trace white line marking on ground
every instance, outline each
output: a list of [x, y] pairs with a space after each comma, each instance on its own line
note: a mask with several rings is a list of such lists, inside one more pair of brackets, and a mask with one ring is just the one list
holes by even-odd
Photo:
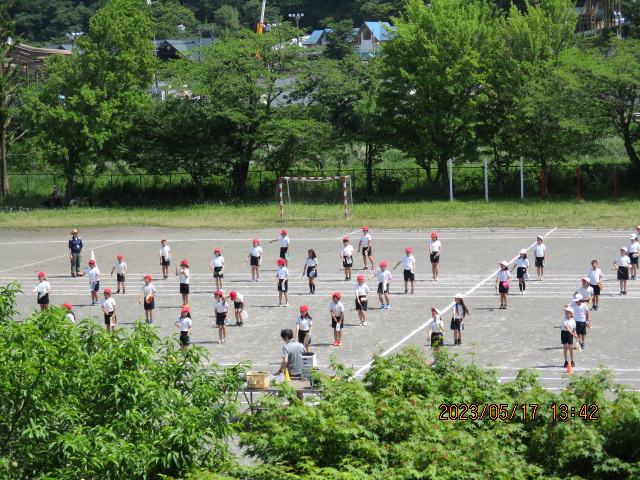
[[[361, 230], [355, 230], [346, 234], [335, 238], [335, 240], [339, 240], [343, 238], [348, 237], [359, 232]], [[333, 238], [332, 240], [334, 240]]]
[[[380, 354], [381, 358], [388, 355], [412, 337], [426, 328], [427, 322], [425, 323], [408, 334], [389, 348]], [[495, 278], [496, 274], [499, 270], [495, 270], [488, 276], [462, 295], [466, 296], [472, 293], [479, 288], [489, 280]], [[373, 364], [371, 360], [369, 363], [358, 370], [355, 374], [357, 376], [361, 374]], [[445, 308], [441, 310], [441, 314], [446, 313], [452, 307], [455, 302], [450, 302]], [[546, 233], [548, 234], [543, 235], [543, 239], [553, 233], [557, 229], [555, 228]], [[517, 255], [508, 262], [511, 263], [520, 255]], [[533, 244], [526, 249], [528, 250], [533, 247]]]

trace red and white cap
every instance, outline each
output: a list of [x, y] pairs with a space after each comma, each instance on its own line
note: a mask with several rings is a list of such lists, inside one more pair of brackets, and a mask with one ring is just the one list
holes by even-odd
[[385, 261], [381, 262], [380, 262], [379, 266], [384, 267], [382, 266], [386, 267], [388, 265], [387, 262], [383, 262]]
[[46, 277], [46, 274], [43, 272], [41, 272], [37, 274], [38, 278], [42, 277]]
[[590, 279], [588, 277], [584, 277], [580, 280], [583, 282], [590, 282]]
[[437, 315], [440, 315], [441, 313], [439, 309], [435, 308], [431, 308], [432, 313], [433, 312], [436, 312]]
[[110, 294], [112, 293], [111, 289], [107, 288], [104, 290], [104, 294]]
[[307, 312], [309, 309], [307, 305], [302, 305], [300, 308], [300, 312]]
[[284, 264], [287, 262], [284, 259], [280, 258], [276, 261], [276, 264]]
[[341, 294], [338, 292], [334, 292], [332, 295], [332, 297], [338, 297], [336, 298], [341, 299]]
[[237, 297], [237, 292], [233, 291], [230, 291], [229, 296], [232, 299], [230, 300], [235, 300]]

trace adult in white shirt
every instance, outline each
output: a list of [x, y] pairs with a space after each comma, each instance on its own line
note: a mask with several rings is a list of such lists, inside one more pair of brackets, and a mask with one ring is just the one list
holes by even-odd
[[357, 284], [354, 288], [355, 296], [355, 307], [358, 314], [361, 326], [367, 326], [366, 315], [368, 307], [368, 299], [370, 291], [369, 287], [364, 283], [365, 279], [364, 275], [358, 275], [357, 280]]
[[613, 263], [614, 267], [617, 271], [617, 278], [620, 282], [620, 295], [627, 295], [627, 282], [629, 278], [629, 273], [630, 259], [627, 253], [627, 247], [620, 247], [620, 254], [617, 258]]
[[40, 272], [38, 275], [38, 282], [35, 286], [31, 293], [33, 294], [38, 293], [37, 303], [40, 307], [40, 311], [44, 311], [47, 310], [50, 302], [49, 295], [51, 288], [49, 283], [46, 279], [46, 276], [44, 272]]
[[577, 338], [580, 344], [581, 348], [585, 349], [585, 343], [587, 331], [587, 325], [591, 323], [590, 314], [588, 307], [580, 294], [575, 294], [573, 300], [573, 301], [569, 306], [573, 309], [574, 317], [576, 324], [576, 329]]
[[414, 292], [414, 287], [415, 277], [414, 270], [416, 267], [416, 263], [415, 258], [412, 254], [412, 250], [411, 247], [406, 247], [405, 252], [405, 256], [402, 257], [393, 268], [394, 271], [402, 262], [403, 266], [403, 270], [404, 286], [405, 288], [404, 293], [407, 294], [408, 290], [409, 282], [411, 287], [411, 294], [415, 293]]
[[429, 245], [430, 262], [431, 262], [433, 281], [437, 281], [439, 277], [439, 263], [442, 250], [442, 245], [438, 238], [438, 234], [434, 231], [431, 235], [431, 241]]
[[602, 284], [603, 275], [601, 269], [598, 268], [598, 264], [597, 260], [592, 260], [591, 264], [592, 268], [588, 271], [587, 276], [589, 278], [589, 282], [590, 286], [593, 290], [592, 303], [592, 309], [597, 311], [599, 308], [599, 297], [602, 289], [604, 288]]
[[251, 281], [260, 281], [260, 267], [263, 255], [263, 250], [260, 244], [260, 239], [254, 238], [252, 242], [252, 246], [248, 255], [245, 263], [249, 262], [251, 267], [252, 279]]
[[309, 310], [308, 306], [304, 305], [300, 307], [300, 313], [296, 321], [296, 336], [300, 344], [304, 345], [306, 352], [310, 352], [311, 338], [312, 328], [312, 318], [309, 314]]
[[503, 261], [499, 263], [500, 269], [496, 275], [495, 286], [500, 295], [501, 302], [500, 309], [507, 309], [507, 301], [509, 290], [509, 280], [511, 276], [507, 261]]
[[111, 289], [106, 288], [103, 293], [104, 297], [102, 301], [102, 310], [104, 315], [104, 319], [105, 327], [107, 331], [114, 331], [117, 322], [116, 315], [116, 305], [115, 301], [112, 297]]
[[354, 248], [349, 243], [349, 238], [343, 238], [343, 246], [340, 251], [340, 255], [344, 269], [345, 273], [345, 280], [350, 280], [352, 272], [353, 260]]
[[340, 300], [342, 295], [338, 292], [334, 292], [332, 295], [332, 300], [329, 306], [332, 322], [331, 324], [333, 329], [334, 335], [334, 341], [333, 346], [342, 346], [342, 332], [344, 325], [344, 306]]
[[568, 361], [569, 357], [568, 354], [570, 354], [571, 366], [575, 367], [573, 347], [574, 337], [577, 342], [576, 323], [573, 318], [574, 312], [571, 307], [564, 307], [565, 316], [562, 321], [561, 328], [561, 342], [563, 346], [564, 362], [564, 368], [568, 367]]
[[427, 329], [427, 342], [431, 347], [435, 351], [439, 351], [443, 345], [444, 323], [440, 316], [440, 311], [436, 308], [431, 308], [432, 318], [426, 323]]
[[630, 259], [630, 280], [636, 280], [637, 271], [640, 249], [640, 242], [638, 242], [636, 234], [630, 235], [630, 240], [627, 246], [627, 253]]
[[357, 250], [362, 252], [363, 261], [365, 271], [367, 268], [367, 258], [369, 259], [371, 267], [369, 267], [373, 270], [375, 269], [374, 262], [372, 255], [372, 239], [367, 226], [363, 226], [362, 229], [363, 232], [360, 238]]
[[537, 271], [538, 281], [542, 281], [544, 274], [544, 268], [546, 264], [547, 254], [546, 250], [546, 246], [543, 242], [543, 236], [538, 236], [536, 240], [536, 245], [534, 246], [535, 256], [535, 264]]

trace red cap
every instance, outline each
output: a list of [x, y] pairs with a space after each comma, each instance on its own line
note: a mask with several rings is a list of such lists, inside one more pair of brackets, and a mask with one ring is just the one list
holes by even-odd
[[105, 294], [110, 294], [112, 293], [111, 289], [107, 288], [104, 291]]
[[183, 260], [181, 263], [181, 265], [187, 265], [188, 267], [188, 262], [187, 260]]
[[180, 311], [183, 312], [190, 312], [190, 308], [186, 306], [183, 306]]
[[304, 305], [300, 307], [300, 311], [303, 312], [307, 312], [309, 310], [308, 306]]
[[161, 239], [161, 242], [165, 242], [168, 240], [165, 239]]
[[233, 291], [231, 291], [229, 295], [229, 297], [233, 300], [235, 300], [237, 297], [237, 292]]
[[217, 248], [214, 250], [214, 253], [221, 252], [221, 249]]
[[432, 238], [435, 237], [439, 236], [438, 235], [436, 232], [432, 232], [431, 235]]
[[46, 277], [45, 273], [44, 272], [40, 272], [39, 274], [38, 272], [38, 278], [41, 277]]
[[363, 280], [365, 279], [364, 275], [358, 275], [357, 278], [357, 280]]
[[343, 238], [343, 242], [348, 242], [349, 240], [349, 238], [345, 238], [347, 237]]
[[278, 264], [284, 264], [287, 262], [284, 259], [280, 258], [275, 262]]
[[368, 226], [363, 226], [362, 229], [363, 230], [367, 231], [369, 230]]
[[117, 255], [117, 259], [123, 259], [124, 258], [123, 255]]
[[63, 307], [69, 310], [72, 310], [72, 305], [68, 303], [65, 303], [61, 305]]
[[405, 250], [407, 252], [412, 252], [412, 248], [410, 247], [406, 247]]
[[287, 230], [284, 229], [279, 233], [283, 234], [287, 234]]
[[223, 292], [219, 290], [216, 290], [214, 293], [214, 295], [218, 295], [222, 296], [223, 294]]
[[253, 239], [253, 243], [259, 243], [259, 239], [255, 238]]
[[89, 262], [87, 263], [92, 264], [96, 264], [95, 260], [89, 260]]
[[381, 266], [385, 266], [386, 267], [388, 265], [387, 262], [383, 262], [385, 261], [381, 262], [380, 263], [379, 265]]
[[341, 298], [341, 294], [338, 292], [334, 292], [332, 295], [332, 297], [337, 297], [339, 299]]
[[153, 278], [149, 275], [147, 275], [143, 278], [146, 279], [147, 279], [151, 281], [152, 279]]

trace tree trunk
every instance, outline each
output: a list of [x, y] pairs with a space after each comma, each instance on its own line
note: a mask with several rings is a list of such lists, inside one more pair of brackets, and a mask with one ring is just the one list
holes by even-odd
[[246, 194], [246, 185], [250, 163], [250, 160], [242, 159], [244, 160], [239, 160], [233, 165], [232, 172], [232, 178], [234, 183], [234, 187], [235, 195], [240, 198], [244, 198]]
[[370, 142], [366, 141], [365, 144], [365, 159], [366, 181], [366, 186], [365, 190], [367, 196], [373, 196], [373, 172], [372, 172], [375, 153], [375, 149]]
[[191, 173], [190, 175], [196, 187], [199, 202], [203, 202], [204, 200], [204, 193], [202, 181], [201, 177], [197, 174]]
[[629, 158], [636, 168], [640, 168], [640, 159], [636, 150], [634, 146], [634, 140], [630, 131], [629, 122], [625, 122], [618, 127], [620, 128], [623, 138], [625, 149], [629, 157]]
[[442, 192], [450, 193], [449, 190], [449, 180], [448, 165], [447, 163], [449, 159], [447, 154], [440, 154], [438, 160], [438, 170], [436, 176], [436, 181], [438, 177], [440, 177], [441, 183]]
[[3, 200], [9, 198], [11, 195], [11, 191], [9, 178], [8, 174], [7, 147], [7, 138], [6, 131], [3, 127], [0, 136], [0, 180], [1, 184], [0, 189], [0, 195]]

